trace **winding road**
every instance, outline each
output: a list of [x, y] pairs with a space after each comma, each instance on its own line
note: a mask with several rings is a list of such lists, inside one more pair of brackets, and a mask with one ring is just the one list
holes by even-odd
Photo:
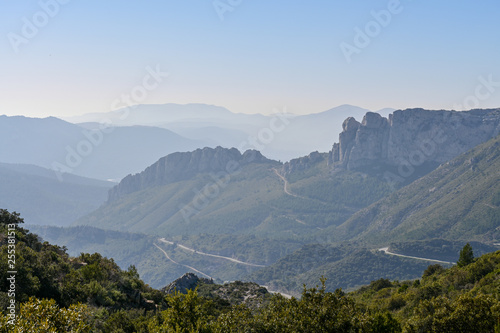
[[280, 174], [278, 170], [275, 168], [273, 168], [273, 170], [278, 177], [284, 182], [284, 192], [288, 195], [298, 198], [305, 198], [303, 197], [302, 197], [292, 193], [288, 190], [288, 186], [289, 184], [286, 178]]
[[169, 256], [166, 251], [161, 248], [161, 247], [154, 243], [154, 247], [155, 246], [164, 253], [165, 257], [170, 261], [175, 264], [185, 267], [198, 273], [205, 276], [210, 279], [214, 279], [212, 277], [207, 274], [200, 271], [192, 267], [187, 265], [181, 264], [175, 261], [171, 258]]
[[452, 262], [444, 261], [433, 259], [417, 257], [404, 255], [394, 253], [389, 251], [389, 247], [384, 247], [377, 250], [383, 252], [389, 255], [393, 255], [395, 256], [407, 258], [420, 260], [427, 261], [442, 263], [455, 265], [454, 264], [456, 263]]
[[160, 238], [159, 241], [166, 243], [170, 245], [174, 245], [175, 244], [180, 248], [193, 253], [212, 257], [226, 260], [239, 264], [255, 267], [267, 267], [264, 265], [254, 264], [228, 257], [217, 255], [201, 252], [183, 245], [169, 241], [164, 238]]

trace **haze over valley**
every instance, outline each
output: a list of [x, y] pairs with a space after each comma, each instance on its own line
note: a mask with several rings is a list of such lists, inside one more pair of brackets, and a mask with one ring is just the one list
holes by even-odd
[[500, 332], [500, 31], [496, 26], [500, 5], [492, 0], [477, 2], [382, 0], [359, 2], [153, 1], [147, 2], [33, 0], [0, 4], [1, 61], [0, 96], [0, 332], [96, 332], [101, 333], [226, 332]]

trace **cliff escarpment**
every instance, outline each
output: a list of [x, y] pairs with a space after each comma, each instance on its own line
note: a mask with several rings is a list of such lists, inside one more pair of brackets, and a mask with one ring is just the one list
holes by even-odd
[[450, 160], [462, 153], [494, 137], [500, 133], [500, 109], [476, 110], [459, 112], [455, 111], [432, 111], [421, 109], [397, 110], [386, 119], [377, 113], [368, 112], [360, 123], [351, 117], [346, 119], [343, 124], [343, 130], [339, 137], [339, 142], [334, 144], [329, 154], [329, 163], [333, 163], [335, 167], [351, 170], [358, 170], [366, 168], [397, 167], [404, 165], [418, 166], [425, 163], [431, 165], [436, 166]]
[[109, 191], [108, 202], [114, 201], [125, 195], [151, 187], [160, 186], [179, 181], [190, 179], [200, 173], [211, 173], [226, 172], [231, 174], [243, 166], [252, 163], [265, 163], [273, 161], [266, 158], [259, 152], [255, 150], [248, 150], [242, 154], [235, 148], [228, 149], [220, 147], [215, 148], [206, 148], [200, 149], [190, 152], [178, 152], [170, 154], [162, 158], [147, 168], [143, 172], [133, 175], [129, 175], [123, 179], [120, 183]]

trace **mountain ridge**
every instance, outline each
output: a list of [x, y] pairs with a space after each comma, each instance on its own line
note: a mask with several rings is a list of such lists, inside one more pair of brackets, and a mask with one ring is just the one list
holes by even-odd
[[500, 109], [480, 109], [460, 112], [440, 110], [407, 109], [395, 111], [386, 118], [372, 112], [368, 112], [359, 123], [352, 117], [346, 119], [343, 124], [343, 130], [339, 137], [339, 142], [335, 144], [330, 152], [330, 162], [340, 167], [351, 170], [358, 170], [380, 165], [390, 168], [398, 168], [400, 176], [408, 172], [400, 172], [404, 168], [409, 169], [427, 164], [436, 166], [447, 161], [487, 140], [494, 137], [500, 133]]
[[[331, 142], [341, 130], [342, 121], [348, 116], [361, 117], [370, 110], [347, 104], [334, 107], [324, 111], [302, 115], [289, 113], [286, 108], [274, 109], [268, 114], [251, 114], [235, 113], [223, 107], [201, 104], [169, 104], [138, 105], [106, 113], [96, 114], [85, 117], [66, 119], [72, 122], [86, 122], [91, 121], [98, 122], [109, 118], [115, 126], [145, 125], [165, 128], [191, 139], [205, 140], [211, 138], [206, 143], [213, 147], [218, 145], [226, 147], [239, 147], [251, 137], [254, 141], [262, 135], [262, 131], [274, 133], [269, 140], [259, 140], [249, 148], [258, 150], [267, 157], [277, 160], [287, 161], [315, 150], [325, 152], [331, 150]], [[382, 109], [378, 111], [385, 115], [394, 109]], [[281, 122], [276, 122], [276, 118], [281, 119], [286, 118], [285, 126], [281, 126]]]
[[124, 195], [154, 186], [162, 186], [176, 181], [187, 180], [200, 173], [221, 173], [225, 177], [237, 172], [241, 166], [252, 163], [263, 163], [272, 161], [266, 158], [259, 152], [255, 150], [247, 150], [242, 154], [235, 148], [226, 149], [219, 146], [215, 148], [207, 147], [190, 152], [179, 152], [173, 153], [161, 158], [142, 172], [134, 175], [129, 175], [122, 180], [119, 184], [110, 190], [108, 201], [114, 201]]
[[[388, 237], [376, 228], [378, 222], [370, 220], [377, 212], [356, 223], [347, 222], [368, 207], [385, 198], [395, 209], [400, 204], [415, 203], [415, 209], [424, 208], [422, 197], [415, 202], [409, 197], [398, 200], [400, 194], [395, 192], [400, 187], [403, 192], [409, 189], [404, 181], [393, 187], [384, 176], [386, 172], [399, 172], [396, 168], [379, 163], [373, 171], [363, 167], [358, 170], [350, 170], [328, 160], [331, 154], [315, 152], [283, 164], [269, 159], [269, 164], [242, 164], [241, 172], [231, 176], [227, 183], [211, 176], [233, 157], [230, 153], [216, 169], [210, 168], [209, 158], [204, 162], [205, 168], [198, 169], [200, 158], [189, 167], [191, 152], [175, 155], [178, 160], [184, 154], [188, 157], [184, 164], [178, 163], [176, 172], [170, 173], [159, 162], [141, 175], [130, 176], [130, 181], [122, 183], [122, 190], [115, 199], [75, 223], [131, 232], [143, 232], [149, 235], [167, 238], [203, 252], [227, 256], [237, 252], [239, 260], [246, 255], [236, 250], [241, 244], [230, 241], [240, 236], [271, 239], [286, 246], [286, 254], [298, 244], [328, 243], [337, 245], [344, 241], [354, 241], [361, 251], [324, 265], [314, 264], [318, 273], [346, 269], [355, 274], [353, 262], [360, 264], [373, 261], [372, 272], [377, 271], [383, 262], [399, 278], [410, 276], [393, 263], [404, 259], [384, 257], [382, 253], [374, 253], [375, 246], [388, 246], [391, 242], [412, 240]], [[473, 110], [459, 115], [459, 121], [455, 121], [455, 111], [429, 111], [419, 110], [397, 111], [398, 130], [407, 136], [407, 140], [394, 143], [394, 152], [405, 156], [426, 139], [432, 138], [437, 125], [445, 123], [451, 131], [472, 120], [469, 133], [464, 130], [449, 136], [442, 146], [452, 145], [454, 150], [444, 157], [463, 151], [476, 142], [463, 142], [472, 133], [484, 129], [474, 140], [480, 141], [494, 134], [500, 117], [497, 110]], [[379, 135], [379, 129], [385, 130], [388, 119], [369, 113], [364, 124], [348, 120], [345, 127], [354, 126], [350, 150], [357, 147], [356, 137], [362, 137], [358, 151], [369, 149], [363, 145], [370, 138], [379, 138], [382, 143], [386, 135]], [[486, 172], [490, 175], [481, 184], [498, 182], [498, 175], [493, 172], [496, 163], [485, 170], [485, 161], [494, 157], [497, 149], [494, 145], [490, 150], [484, 152], [485, 159], [469, 156], [470, 164], [449, 162], [448, 174], [459, 167], [477, 170], [476, 175]], [[481, 194], [490, 190], [468, 192], [459, 202], [448, 194], [457, 192], [454, 186], [440, 195], [457, 212], [475, 200], [497, 207], [496, 203], [482, 200]], [[466, 228], [466, 236], [475, 240], [486, 241], [485, 235], [499, 225], [493, 215], [483, 223], [479, 219], [483, 217], [474, 211], [473, 219], [480, 222], [459, 223], [464, 226], [474, 223], [486, 230]], [[188, 258], [185, 253], [176, 252], [176, 262], [184, 262], [213, 276], [224, 274], [199, 261], [207, 258]], [[419, 190], [423, 181], [412, 181], [435, 169], [443, 156], [437, 156], [430, 164], [405, 179]], [[229, 241], [225, 242], [224, 249], [210, 246], [211, 236], [223, 236]], [[300, 288], [300, 280], [313, 276], [301, 271], [295, 284], [280, 284], [286, 288]], [[428, 232], [419, 234], [423, 238], [440, 235], [436, 229], [429, 228]], [[446, 175], [437, 177], [430, 173], [431, 184], [446, 180]], [[275, 260], [269, 261], [256, 255], [251, 262], [270, 264]], [[244, 251], [252, 251], [261, 243], [250, 241]], [[362, 233], [368, 225], [374, 232], [371, 238]], [[427, 187], [418, 195], [426, 197], [432, 187]], [[235, 150], [218, 148], [226, 153], [234, 151], [235, 157], [241, 154]], [[478, 189], [475, 185], [467, 183], [462, 189]], [[362, 126], [366, 127], [358, 136], [358, 129]], [[445, 202], [434, 196], [434, 202]], [[403, 214], [393, 214], [395, 220]], [[451, 212], [441, 212], [445, 218]], [[455, 232], [448, 237], [457, 237]], [[358, 283], [367, 283], [362, 278]], [[209, 235], [202, 240], [202, 234]], [[269, 257], [267, 251], [262, 257]], [[491, 241], [496, 236], [492, 232]], [[174, 247], [165, 250], [175, 251]], [[239, 270], [233, 276], [243, 272]]]

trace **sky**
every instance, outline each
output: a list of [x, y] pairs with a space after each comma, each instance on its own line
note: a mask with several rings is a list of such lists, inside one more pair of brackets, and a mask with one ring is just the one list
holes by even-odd
[[0, 0], [0, 114], [37, 117], [77, 115], [94, 112], [106, 112], [129, 104], [204, 103], [226, 107], [233, 112], [271, 114], [276, 108], [299, 114], [317, 113], [346, 103], [373, 110], [389, 107], [399, 109], [418, 107], [430, 109], [460, 109], [500, 107], [500, 29], [498, 25], [500, 2], [496, 0], [472, 1], [435, 1], [385, 0], [348, 1], [320, 0], [314, 1], [186, 0], [136, 1], [58, 0], [24, 1]]

